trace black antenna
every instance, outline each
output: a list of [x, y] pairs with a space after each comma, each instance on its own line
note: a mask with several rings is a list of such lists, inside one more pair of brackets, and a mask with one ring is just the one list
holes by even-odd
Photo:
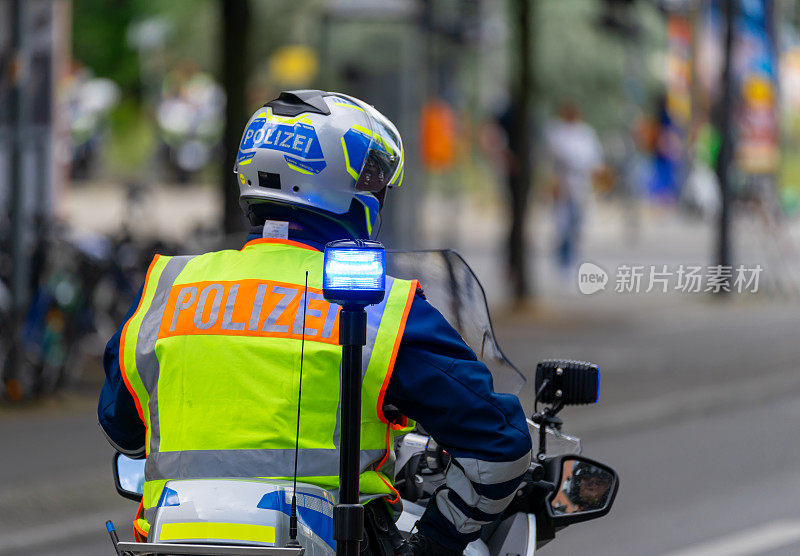
[[304, 348], [306, 317], [308, 278], [308, 271], [305, 272], [305, 286], [302, 299], [303, 303], [303, 316], [301, 342], [300, 365], [300, 372], [298, 394], [298, 403], [296, 423], [296, 433], [292, 497], [290, 515], [289, 539], [285, 547], [296, 548], [302, 547], [297, 540], [297, 507], [296, 492], [299, 445], [300, 415], [300, 407], [302, 395], [302, 387], [303, 365]]

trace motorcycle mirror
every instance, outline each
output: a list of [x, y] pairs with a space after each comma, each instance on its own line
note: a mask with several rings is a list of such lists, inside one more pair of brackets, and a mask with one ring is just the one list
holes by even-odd
[[115, 453], [113, 461], [113, 473], [116, 490], [122, 496], [128, 499], [138, 502], [142, 499], [145, 477], [144, 473], [145, 459], [134, 459], [120, 453]]
[[535, 387], [537, 394], [537, 401], [548, 404], [571, 405], [579, 405], [596, 403], [599, 395], [600, 373], [597, 365], [585, 362], [561, 360], [545, 360], [537, 364], [535, 380]]
[[557, 487], [546, 497], [546, 509], [555, 529], [571, 524], [601, 517], [609, 513], [617, 493], [619, 482], [617, 473], [608, 466], [578, 455], [566, 455], [547, 460], [547, 479]]

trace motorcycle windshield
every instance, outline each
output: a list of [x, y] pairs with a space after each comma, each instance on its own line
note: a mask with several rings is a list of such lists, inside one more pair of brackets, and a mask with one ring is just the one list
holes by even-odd
[[492, 372], [495, 392], [519, 394], [526, 382], [525, 377], [506, 357], [498, 345], [494, 334], [484, 291], [478, 279], [464, 259], [453, 250], [399, 251], [388, 250], [387, 255], [388, 274], [401, 279], [418, 279], [427, 299], [448, 321], [460, 334], [466, 343]]
[[[418, 279], [428, 300], [461, 335], [465, 342], [492, 373], [495, 392], [519, 395], [526, 383], [526, 378], [503, 353], [497, 343], [490, 319], [489, 311], [484, 291], [477, 277], [463, 258], [453, 250], [397, 251], [387, 250], [387, 273], [400, 279]], [[581, 453], [580, 439], [549, 428], [547, 432], [548, 441], [547, 452], [549, 456]], [[539, 426], [528, 419], [528, 429], [535, 440], [538, 436]]]

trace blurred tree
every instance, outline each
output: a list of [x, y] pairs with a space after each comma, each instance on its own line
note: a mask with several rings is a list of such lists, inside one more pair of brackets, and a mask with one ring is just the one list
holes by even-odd
[[222, 181], [224, 204], [224, 230], [228, 233], [239, 231], [245, 227], [245, 222], [240, 209], [238, 199], [238, 185], [232, 170], [236, 162], [239, 141], [248, 116], [246, 96], [246, 84], [248, 63], [247, 54], [247, 40], [250, 27], [250, 15], [249, 2], [245, 0], [221, 0], [219, 6], [221, 11], [222, 39], [221, 66], [222, 72], [222, 83], [227, 97], [223, 143], [224, 153], [224, 161], [222, 169]]
[[220, 14], [216, 0], [170, 0], [170, 2], [157, 3], [152, 11], [168, 21], [171, 29], [168, 45], [168, 54], [167, 65], [173, 66], [181, 62], [190, 61], [200, 70], [220, 78], [219, 50], [221, 37], [221, 29], [219, 24]]
[[516, 62], [516, 67], [512, 66], [512, 74], [516, 76], [511, 85], [511, 105], [506, 124], [511, 150], [511, 159], [507, 175], [507, 185], [509, 189], [511, 220], [508, 241], [508, 264], [514, 298], [518, 301], [524, 300], [530, 293], [528, 269], [529, 251], [526, 239], [526, 222], [533, 164], [531, 158], [532, 152], [530, 107], [533, 100], [534, 78], [531, 60], [533, 56], [532, 34], [533, 4], [527, 0], [513, 0], [511, 5], [512, 9], [512, 20], [516, 22], [515, 38], [511, 50], [512, 62]]
[[[725, 30], [723, 71], [722, 76], [722, 97], [720, 101], [718, 123], [721, 141], [716, 170], [721, 194], [721, 205], [718, 217], [717, 258], [716, 262], [721, 267], [731, 266], [731, 199], [730, 182], [734, 151], [732, 126], [734, 98], [734, 81], [733, 55], [736, 38], [736, 18], [740, 10], [738, 0], [729, 0], [724, 4]], [[730, 290], [730, 278], [725, 280], [727, 286], [716, 291], [721, 296], [725, 296]]]
[[124, 95], [139, 94], [139, 60], [136, 52], [127, 46], [127, 30], [130, 22], [145, 15], [152, 10], [152, 3], [145, 0], [130, 0], [123, 2], [112, 0], [80, 0], [73, 3], [73, 58], [90, 68], [98, 76], [110, 78], [122, 87]]
[[[581, 0], [545, 0], [540, 3], [536, 40], [537, 56], [538, 93], [542, 108], [551, 114], [563, 98], [572, 98], [580, 105], [586, 120], [598, 130], [628, 126], [628, 101], [623, 89], [627, 71], [625, 46], [618, 36], [609, 32], [603, 22], [605, 2]], [[665, 27], [663, 18], [654, 2], [638, 2], [635, 7], [640, 28], [639, 45], [645, 66], [643, 87], [647, 99], [654, 99], [663, 88], [663, 69], [659, 55], [665, 46]]]

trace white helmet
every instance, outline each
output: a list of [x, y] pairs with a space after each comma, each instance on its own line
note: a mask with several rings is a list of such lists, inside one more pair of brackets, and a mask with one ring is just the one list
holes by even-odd
[[344, 94], [314, 90], [283, 91], [278, 98], [267, 103], [250, 118], [241, 141], [234, 171], [238, 176], [241, 206], [252, 222], [263, 220], [265, 214], [272, 219], [276, 209], [297, 213], [306, 212], [329, 219], [341, 225], [352, 237], [369, 238], [377, 231], [379, 217], [387, 187], [398, 186], [402, 183], [404, 158], [402, 140], [395, 126], [371, 105]]

